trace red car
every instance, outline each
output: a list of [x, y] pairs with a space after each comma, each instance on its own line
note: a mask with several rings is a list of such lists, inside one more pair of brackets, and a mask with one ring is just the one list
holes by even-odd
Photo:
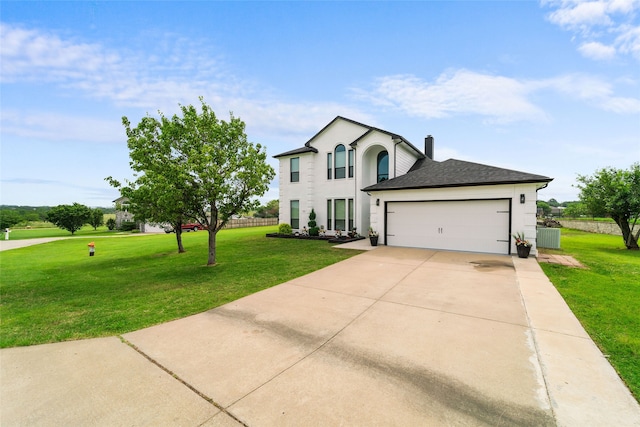
[[196, 231], [205, 229], [206, 227], [201, 224], [197, 223], [189, 223], [185, 224], [182, 224], [181, 229], [188, 232], [191, 231]]
[[[206, 229], [207, 228], [203, 225], [198, 223], [189, 223], [185, 224], [182, 224], [181, 229], [184, 233], [185, 230], [186, 232], [202, 230]], [[164, 227], [164, 231], [167, 233], [170, 233], [175, 231], [170, 225]]]

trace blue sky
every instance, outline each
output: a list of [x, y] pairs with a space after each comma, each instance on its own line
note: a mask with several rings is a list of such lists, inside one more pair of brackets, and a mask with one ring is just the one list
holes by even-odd
[[[547, 0], [543, 1], [262, 2], [62, 2], [2, 1], [0, 8], [1, 171], [0, 204], [55, 205], [77, 202], [92, 206], [110, 206], [119, 193], [105, 182], [104, 177], [131, 178], [122, 115], [135, 124], [145, 115], [177, 113], [179, 104], [197, 104], [201, 95], [222, 119], [231, 113], [245, 121], [249, 140], [266, 146], [269, 156], [300, 147], [337, 114], [402, 135], [419, 147], [428, 133], [435, 137], [435, 160], [455, 158], [555, 177], [538, 199], [577, 200], [576, 177], [609, 166], [625, 168], [640, 160], [640, 0], [583, 1]], [[278, 198], [277, 178], [262, 201]]]

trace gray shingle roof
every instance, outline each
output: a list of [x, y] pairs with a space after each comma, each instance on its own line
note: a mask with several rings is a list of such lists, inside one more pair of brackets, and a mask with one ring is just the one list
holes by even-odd
[[440, 162], [426, 158], [416, 162], [407, 174], [366, 187], [362, 191], [400, 190], [409, 189], [432, 188], [491, 185], [538, 182], [543, 183], [550, 182], [553, 178], [534, 174], [453, 159]]
[[293, 155], [305, 153], [309, 152], [318, 153], [318, 151], [315, 147], [306, 146], [273, 156], [275, 158], [283, 157]]

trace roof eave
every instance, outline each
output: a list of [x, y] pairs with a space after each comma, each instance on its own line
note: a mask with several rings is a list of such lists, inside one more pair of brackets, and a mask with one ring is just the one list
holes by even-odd
[[395, 191], [419, 189], [449, 188], [458, 187], [469, 187], [484, 186], [501, 185], [522, 184], [543, 183], [547, 183], [553, 180], [553, 178], [549, 178], [544, 180], [537, 179], [533, 180], [502, 181], [498, 182], [489, 182], [467, 183], [440, 184], [436, 185], [427, 185], [405, 186], [400, 187], [378, 188], [379, 189], [373, 188], [377, 185], [366, 187], [360, 190], [365, 192], [386, 191]]

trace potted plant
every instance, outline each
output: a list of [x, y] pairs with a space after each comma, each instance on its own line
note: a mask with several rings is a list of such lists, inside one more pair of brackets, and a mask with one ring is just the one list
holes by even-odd
[[369, 230], [369, 236], [370, 242], [372, 246], [377, 246], [378, 244], [378, 238], [379, 236], [377, 232], [375, 231], [370, 227]]
[[528, 258], [532, 245], [529, 241], [525, 239], [525, 236], [523, 232], [519, 232], [513, 235], [515, 241], [518, 257], [523, 258]]

